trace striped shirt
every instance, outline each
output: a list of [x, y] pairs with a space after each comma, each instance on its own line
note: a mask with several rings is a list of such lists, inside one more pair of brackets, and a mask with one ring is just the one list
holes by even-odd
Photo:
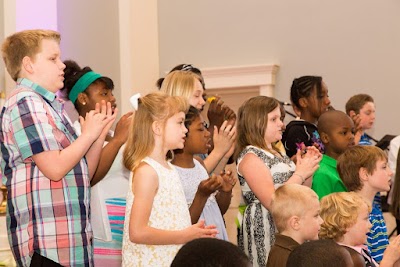
[[92, 232], [89, 215], [90, 191], [90, 183], [88, 167], [85, 158], [81, 159], [73, 169], [68, 172], [64, 178], [56, 182], [45, 177], [32, 159], [32, 155], [47, 151], [61, 150], [69, 146], [77, 137], [64, 111], [62, 102], [57, 100], [55, 94], [26, 79], [18, 79], [16, 88], [3, 107], [0, 116], [0, 136], [2, 156], [1, 163], [1, 171], [3, 175], [3, 182], [7, 187], [8, 191], [7, 208], [7, 225], [9, 242], [18, 266], [29, 266], [34, 251], [64, 266], [93, 266], [92, 253]]
[[376, 262], [380, 263], [383, 257], [384, 252], [389, 243], [386, 226], [382, 212], [377, 204], [373, 201], [372, 210], [369, 216], [369, 220], [372, 225], [372, 227], [368, 235], [367, 241], [367, 245], [372, 257]]

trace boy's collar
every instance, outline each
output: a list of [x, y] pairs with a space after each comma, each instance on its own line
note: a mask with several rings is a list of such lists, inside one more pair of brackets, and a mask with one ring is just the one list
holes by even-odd
[[27, 87], [33, 90], [39, 94], [44, 98], [51, 102], [52, 102], [55, 100], [56, 96], [56, 94], [49, 91], [37, 84], [26, 78], [19, 78], [17, 81], [17, 85], [19, 85], [19, 84]]

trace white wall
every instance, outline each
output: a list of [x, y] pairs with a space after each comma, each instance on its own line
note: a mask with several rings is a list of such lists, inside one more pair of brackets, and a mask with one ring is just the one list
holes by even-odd
[[75, 60], [81, 67], [89, 66], [95, 71], [111, 78], [115, 84], [115, 88], [114, 93], [117, 99], [117, 104], [120, 105], [121, 95], [120, 83], [119, 46], [118, 1], [98, 0], [70, 0], [66, 1], [58, 1], [58, 30], [61, 34], [61, 44], [62, 58]]
[[242, 1], [234, 0], [222, 0], [218, 1], [208, 0], [196, 1], [171, 0], [158, 2], [160, 57], [160, 76], [179, 63], [191, 63], [201, 68], [249, 65], [264, 63], [274, 63], [280, 66], [278, 74], [275, 96], [280, 100], [288, 101], [290, 88], [293, 78], [305, 75], [321, 75], [328, 85], [333, 106], [344, 111], [344, 105], [348, 98], [357, 93], [367, 93], [374, 97], [377, 108], [377, 118], [375, 128], [370, 134], [379, 139], [385, 134], [400, 134], [400, 124], [396, 120], [396, 107], [400, 98], [400, 15], [400, 1], [394, 0], [381, 2], [373, 0], [335, 1], [304, 0], [300, 1], [292, 0], [283, 1], [265, 0]]

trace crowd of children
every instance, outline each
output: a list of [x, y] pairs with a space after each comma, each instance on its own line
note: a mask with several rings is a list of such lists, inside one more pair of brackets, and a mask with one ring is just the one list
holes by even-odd
[[[1, 172], [8, 190], [7, 209], [7, 227], [10, 246], [18, 266], [276, 266], [400, 266], [400, 236], [389, 241], [378, 193], [389, 191], [393, 175], [385, 152], [373, 145], [365, 131], [374, 126], [375, 106], [372, 96], [361, 94], [351, 97], [346, 104], [346, 113], [332, 108], [326, 83], [318, 76], [305, 76], [294, 79], [290, 92], [292, 105], [298, 117], [285, 127], [283, 123], [284, 109], [274, 97], [258, 96], [245, 100], [236, 114], [218, 96], [210, 101], [207, 116], [209, 128], [201, 112], [206, 104], [205, 82], [200, 70], [188, 64], [177, 65], [166, 77], [156, 81], [160, 90], [132, 100], [135, 110], [120, 117], [114, 131], [110, 131], [118, 113], [112, 80], [70, 60], [61, 62], [60, 33], [48, 30], [28, 30], [13, 34], [4, 41], [1, 50], [7, 70], [16, 83], [16, 88], [9, 96], [0, 114]], [[230, 205], [233, 188], [237, 181], [233, 173], [224, 168], [235, 160], [245, 208], [238, 236], [238, 247], [229, 241], [223, 216]], [[63, 106], [69, 100], [70, 111], [80, 117], [73, 120]], [[394, 214], [400, 214], [397, 195], [394, 199]]]

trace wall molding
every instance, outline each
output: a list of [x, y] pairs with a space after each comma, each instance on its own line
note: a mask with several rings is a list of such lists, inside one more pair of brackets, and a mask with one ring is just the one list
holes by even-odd
[[274, 96], [274, 91], [276, 80], [276, 75], [279, 69], [279, 66], [275, 64], [263, 64], [261, 65], [237, 66], [229, 67], [207, 68], [203, 68], [201, 69], [206, 85], [207, 90], [211, 89], [240, 88], [240, 87], [247, 88], [251, 87], [252, 88], [257, 87], [260, 95]]

